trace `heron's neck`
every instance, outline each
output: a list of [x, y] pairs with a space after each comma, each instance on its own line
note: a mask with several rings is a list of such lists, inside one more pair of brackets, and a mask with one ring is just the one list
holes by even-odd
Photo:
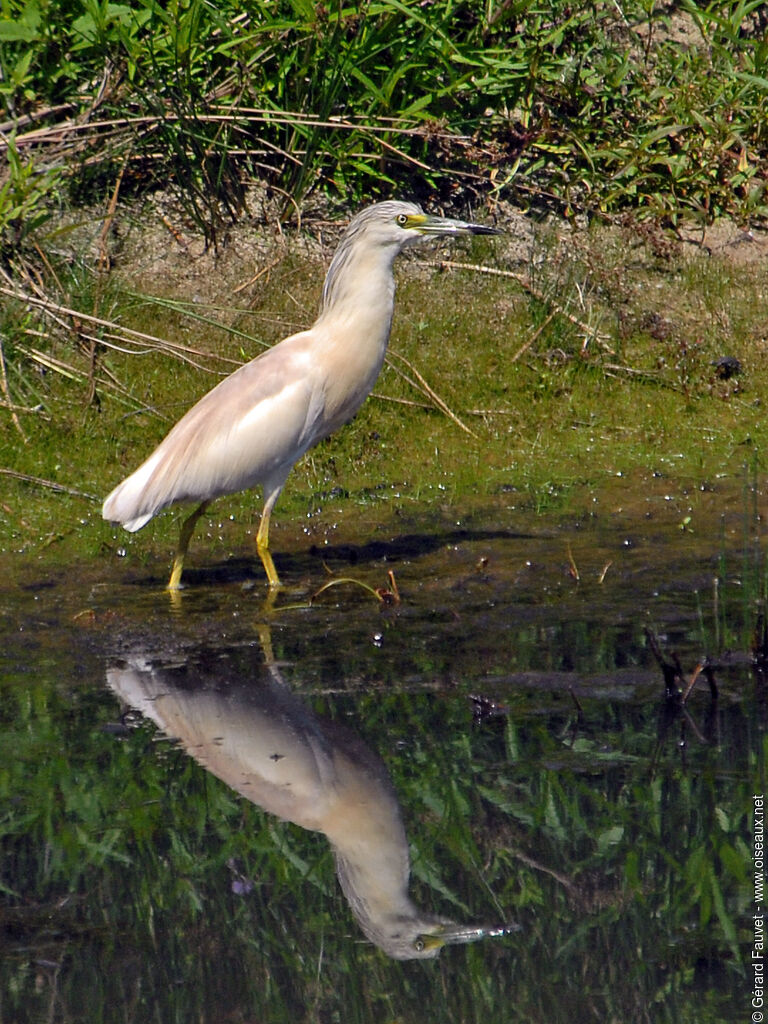
[[342, 250], [343, 261], [338, 262], [338, 253], [331, 266], [326, 281], [323, 308], [313, 328], [316, 344], [324, 349], [323, 365], [325, 374], [323, 388], [325, 400], [324, 436], [352, 418], [373, 387], [382, 367], [388, 343], [392, 319], [395, 289], [392, 268], [395, 249], [379, 248], [372, 251], [359, 248], [355, 250]]
[[379, 912], [404, 913], [412, 906], [408, 897], [409, 866], [409, 850], [400, 807], [391, 783], [381, 762], [359, 746], [347, 753], [338, 745], [333, 753], [335, 775], [338, 780], [333, 801], [321, 826], [334, 850], [339, 868], [339, 880], [352, 903], [356, 894], [367, 906], [379, 908]]
[[323, 293], [323, 306], [315, 326], [332, 325], [334, 330], [346, 326], [353, 327], [361, 334], [366, 331], [380, 339], [383, 333], [385, 346], [392, 318], [395, 289], [393, 273], [393, 262], [398, 250], [393, 247], [372, 248], [351, 244], [339, 248], [328, 271]]
[[369, 849], [367, 858], [361, 856], [358, 849], [348, 856], [349, 852], [334, 845], [337, 877], [348, 903], [366, 935], [375, 942], [391, 931], [390, 923], [416, 917], [416, 908], [408, 895], [408, 864], [406, 855], [405, 866], [401, 861], [401, 851], [386, 846], [378, 850]]

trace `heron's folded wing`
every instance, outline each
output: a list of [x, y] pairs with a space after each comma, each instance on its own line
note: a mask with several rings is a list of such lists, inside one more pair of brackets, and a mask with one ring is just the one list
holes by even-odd
[[313, 426], [322, 415], [324, 397], [313, 368], [310, 334], [305, 332], [281, 342], [222, 381], [185, 414], [145, 462], [107, 497], [103, 510], [104, 518], [121, 523], [129, 529], [137, 530], [163, 508], [181, 501], [201, 501], [245, 489], [265, 481], [286, 476], [294, 462], [312, 442]]

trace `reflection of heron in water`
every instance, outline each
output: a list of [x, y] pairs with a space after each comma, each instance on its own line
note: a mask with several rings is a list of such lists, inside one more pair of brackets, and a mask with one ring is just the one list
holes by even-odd
[[487, 935], [502, 935], [505, 930], [461, 926], [416, 907], [408, 896], [409, 852], [399, 804], [384, 765], [361, 740], [342, 727], [316, 718], [284, 684], [278, 669], [269, 656], [270, 681], [229, 682], [192, 665], [164, 669], [139, 656], [107, 670], [108, 683], [121, 699], [157, 724], [203, 766], [249, 800], [281, 818], [326, 835], [332, 846], [340, 885], [365, 935], [393, 959], [433, 958], [444, 944], [469, 942]]

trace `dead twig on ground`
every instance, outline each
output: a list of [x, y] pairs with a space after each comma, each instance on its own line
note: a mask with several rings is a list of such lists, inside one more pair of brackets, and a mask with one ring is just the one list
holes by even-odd
[[8, 468], [0, 467], [0, 474], [27, 483], [55, 491], [59, 493], [63, 493], [95, 502], [101, 502], [100, 498], [94, 495], [81, 491], [56, 482], [12, 470]]
[[[434, 405], [466, 433], [477, 439], [478, 435], [465, 425], [457, 415], [451, 410], [447, 404], [430, 386], [418, 370], [405, 357], [398, 353], [390, 350], [386, 358], [387, 364], [399, 375], [416, 390], [420, 391], [428, 397]], [[393, 357], [401, 361], [416, 378], [418, 384], [410, 378], [391, 361]]]

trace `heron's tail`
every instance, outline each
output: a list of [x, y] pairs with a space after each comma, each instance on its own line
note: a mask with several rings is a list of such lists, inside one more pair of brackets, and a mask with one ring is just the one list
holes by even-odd
[[160, 503], [151, 499], [147, 492], [155, 467], [153, 457], [151, 457], [113, 490], [104, 501], [101, 514], [105, 520], [121, 524], [128, 532], [136, 532], [146, 525], [168, 502]]

